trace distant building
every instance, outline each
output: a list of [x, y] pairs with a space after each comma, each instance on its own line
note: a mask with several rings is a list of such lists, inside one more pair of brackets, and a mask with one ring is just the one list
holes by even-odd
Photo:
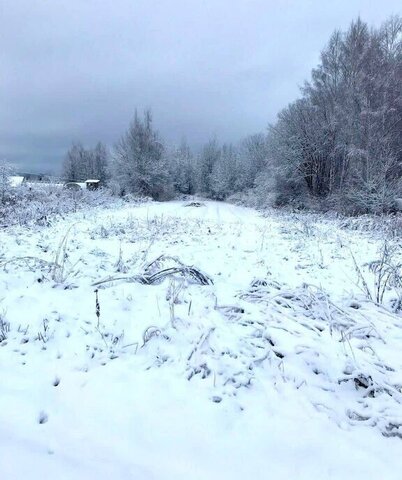
[[21, 173], [21, 174], [25, 179], [25, 181], [32, 183], [36, 182], [43, 183], [51, 183], [52, 180], [50, 176], [46, 174], [26, 173]]
[[[63, 182], [57, 181], [57, 177], [52, 177], [48, 175], [42, 174], [20, 173], [17, 175], [13, 175], [9, 177], [8, 181], [9, 185], [13, 188], [17, 188], [23, 185], [27, 187], [30, 190], [43, 187], [54, 187], [59, 188], [63, 186]], [[83, 188], [85, 188], [85, 183], [83, 183]]]
[[21, 186], [25, 181], [25, 177], [23, 176], [10, 176], [9, 179], [9, 185], [14, 188]]
[[85, 183], [77, 182], [67, 182], [65, 183], [64, 184], [64, 188], [75, 191], [78, 190], [80, 190], [86, 188]]
[[90, 190], [97, 190], [100, 186], [100, 180], [96, 179], [89, 179], [84, 182], [78, 182], [74, 181], [66, 182], [64, 184], [64, 188], [75, 190], [85, 189]]
[[100, 184], [100, 180], [96, 179], [89, 179], [85, 182], [87, 190], [96, 190], [99, 188]]

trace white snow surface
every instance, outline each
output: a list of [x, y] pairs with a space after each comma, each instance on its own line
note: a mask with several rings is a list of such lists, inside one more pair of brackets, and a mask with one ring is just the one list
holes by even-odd
[[21, 186], [24, 180], [24, 177], [22, 176], [10, 176], [9, 179], [9, 185], [12, 187], [17, 187]]
[[[205, 200], [197, 206], [178, 201], [78, 212], [52, 222], [49, 226], [13, 227], [0, 230], [0, 478], [6, 480], [35, 479], [103, 480], [256, 479], [400, 479], [402, 474], [402, 317], [365, 299], [358, 285], [352, 254], [359, 266], [377, 258], [381, 237], [342, 229], [337, 221], [317, 221], [307, 215], [259, 214], [254, 210]], [[214, 282], [205, 286], [185, 269], [152, 285], [141, 283], [140, 279], [171, 267], [192, 266]]]

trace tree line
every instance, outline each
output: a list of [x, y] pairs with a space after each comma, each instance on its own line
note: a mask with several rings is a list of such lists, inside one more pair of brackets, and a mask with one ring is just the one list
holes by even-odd
[[321, 54], [320, 64], [312, 71], [311, 78], [301, 89], [302, 97], [280, 112], [277, 123], [269, 128], [270, 158], [270, 167], [280, 188], [283, 202], [308, 194], [314, 199], [323, 200], [342, 210], [348, 210], [352, 213], [389, 210], [395, 197], [400, 195], [402, 170], [402, 41], [402, 17], [392, 17], [378, 29], [371, 28], [360, 19], [352, 23], [346, 32], [335, 31]]
[[136, 113], [126, 132], [108, 154], [102, 143], [87, 151], [79, 144], [73, 145], [65, 158], [63, 176], [71, 180], [95, 177], [109, 183], [116, 193], [149, 196], [158, 200], [171, 198], [178, 193], [185, 194], [199, 193], [211, 198], [222, 200], [236, 193], [246, 192], [260, 204], [292, 205], [302, 207], [332, 208], [348, 213], [381, 212], [392, 210], [395, 198], [402, 194], [402, 18], [394, 15], [378, 28], [371, 28], [359, 18], [345, 31], [335, 31], [322, 51], [319, 63], [301, 89], [301, 96], [278, 114], [277, 121], [264, 132], [249, 136], [235, 144], [220, 144], [216, 138], [210, 139], [196, 155], [184, 140], [178, 147], [167, 147], [153, 126], [151, 111], [146, 111], [142, 117]]
[[150, 197], [157, 200], [167, 200], [178, 194], [192, 195], [198, 193], [211, 198], [222, 200], [233, 194], [253, 187], [258, 174], [265, 166], [267, 156], [266, 145], [266, 135], [260, 133], [247, 137], [237, 145], [227, 144], [220, 145], [216, 138], [210, 139], [196, 155], [184, 139], [179, 146], [170, 147], [166, 145], [153, 126], [152, 113], [147, 109], [142, 116], [137, 113], [126, 131], [110, 152], [100, 143], [93, 149], [85, 149], [80, 143], [74, 143], [67, 153], [63, 165], [63, 180], [68, 181], [82, 181], [88, 178], [96, 178], [109, 185], [115, 193], [122, 195], [129, 194]]

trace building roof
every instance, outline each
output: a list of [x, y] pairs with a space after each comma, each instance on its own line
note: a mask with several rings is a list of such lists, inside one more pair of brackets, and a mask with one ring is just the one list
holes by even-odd
[[101, 181], [98, 179], [89, 179], [84, 183], [98, 183]]
[[9, 179], [9, 183], [11, 187], [17, 187], [21, 185], [22, 185], [23, 182], [25, 177], [23, 176], [10, 176]]

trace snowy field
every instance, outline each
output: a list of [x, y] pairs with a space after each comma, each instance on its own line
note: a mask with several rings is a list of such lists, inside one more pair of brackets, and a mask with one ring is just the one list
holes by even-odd
[[374, 275], [364, 264], [379, 258], [383, 240], [381, 235], [344, 228], [340, 220], [319, 220], [312, 215], [273, 213], [263, 216], [253, 210], [209, 201], [196, 205], [183, 202], [153, 203], [109, 209], [96, 208], [68, 215], [46, 226], [5, 228], [0, 231], [0, 437], [1, 479], [121, 480], [328, 479], [400, 480], [402, 472], [402, 318], [398, 311], [398, 283], [384, 293], [384, 307], [366, 299], [370, 291], [375, 300]]

